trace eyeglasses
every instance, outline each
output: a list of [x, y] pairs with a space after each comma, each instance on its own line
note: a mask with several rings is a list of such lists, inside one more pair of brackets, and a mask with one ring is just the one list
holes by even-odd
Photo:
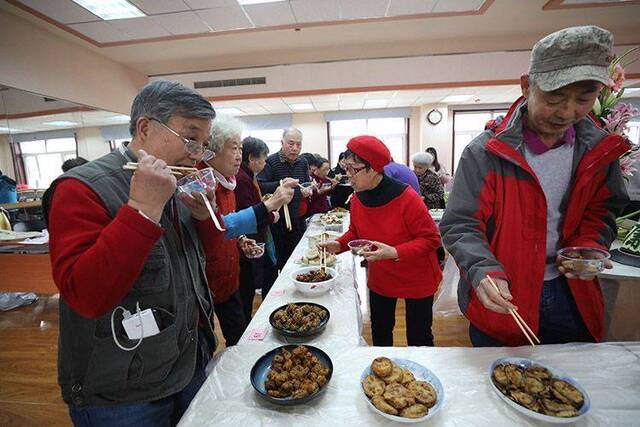
[[360, 172], [361, 171], [368, 168], [367, 166], [358, 167], [354, 167], [354, 166], [350, 164], [346, 164], [345, 167], [345, 169], [350, 176], [354, 176]]
[[182, 136], [174, 130], [159, 120], [151, 116], [149, 119], [158, 123], [168, 131], [180, 139], [184, 142], [185, 149], [188, 153], [196, 155], [201, 155], [203, 161], [207, 161], [214, 157], [213, 152], [205, 148], [211, 145], [209, 138], [205, 143], [201, 143], [197, 141], [192, 139], [186, 138]]

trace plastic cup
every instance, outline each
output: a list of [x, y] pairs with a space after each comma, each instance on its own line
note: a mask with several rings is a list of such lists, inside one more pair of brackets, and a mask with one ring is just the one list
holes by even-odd
[[206, 168], [193, 173], [182, 178], [177, 181], [177, 187], [179, 191], [190, 195], [193, 193], [206, 193], [208, 189], [215, 190], [217, 183], [212, 168]]
[[357, 255], [362, 255], [363, 252], [368, 251], [372, 249], [374, 245], [372, 241], [364, 239], [359, 239], [357, 240], [353, 240], [347, 243], [350, 249], [352, 254]]
[[265, 251], [265, 244], [264, 242], [260, 242], [255, 244], [250, 247], [248, 252], [245, 252], [245, 257], [249, 259], [255, 259], [260, 258], [264, 255]]

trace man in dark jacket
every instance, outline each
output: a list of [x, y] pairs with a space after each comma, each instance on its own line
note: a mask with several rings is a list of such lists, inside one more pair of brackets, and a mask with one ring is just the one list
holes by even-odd
[[[308, 162], [300, 156], [302, 145], [302, 132], [295, 128], [287, 128], [283, 133], [281, 150], [269, 156], [263, 170], [258, 176], [258, 183], [263, 194], [272, 194], [280, 184], [281, 179], [289, 178], [298, 179], [300, 183], [310, 182]], [[281, 270], [302, 237], [306, 228], [303, 216], [300, 215], [299, 208], [301, 199], [310, 196], [312, 192], [311, 188], [297, 189], [291, 202], [288, 206], [291, 222], [291, 230], [288, 230], [284, 220], [271, 225], [271, 229], [277, 254], [277, 268]]]
[[[559, 248], [577, 246], [607, 249], [616, 235], [615, 217], [627, 201], [618, 159], [630, 146], [618, 135], [609, 135], [588, 115], [599, 93], [608, 80], [609, 57], [613, 42], [610, 32], [594, 26], [566, 28], [543, 38], [533, 47], [529, 73], [521, 78], [523, 97], [513, 104], [503, 121], [496, 123], [470, 143], [463, 152], [447, 208], [440, 225], [444, 243], [460, 268], [459, 305], [470, 321], [470, 339], [475, 346], [521, 345], [528, 341], [508, 313], [515, 308], [544, 344], [578, 341], [601, 341], [604, 333], [604, 311], [602, 295], [597, 278], [592, 274], [578, 277], [556, 265], [556, 253]], [[492, 277], [498, 289], [494, 288], [487, 276]]]

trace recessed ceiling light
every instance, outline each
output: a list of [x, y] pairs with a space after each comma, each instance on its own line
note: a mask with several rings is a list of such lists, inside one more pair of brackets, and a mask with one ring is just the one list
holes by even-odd
[[441, 102], [445, 103], [449, 103], [464, 102], [470, 100], [475, 95], [452, 95], [445, 97]]
[[376, 108], [385, 107], [387, 104], [389, 100], [387, 99], [369, 99], [364, 101], [364, 108]]
[[79, 124], [77, 122], [60, 120], [61, 121], [55, 121], [43, 122], [43, 125], [54, 126], [61, 126], [59, 127], [66, 126], [74, 126]]
[[291, 109], [295, 111], [310, 111], [314, 110], [313, 104], [309, 103], [296, 103], [294, 104], [288, 104]]
[[126, 122], [130, 121], [130, 117], [131, 116], [119, 114], [121, 115], [116, 115], [108, 117], [108, 120], [111, 121], [122, 122]]
[[126, 0], [72, 0], [76, 3], [104, 20], [122, 19], [146, 16], [144, 13], [135, 6]]
[[230, 116], [244, 115], [247, 114], [243, 111], [239, 109], [234, 107], [222, 108], [214, 108], [217, 114], [227, 115]]
[[238, 0], [238, 3], [241, 5], [248, 5], [257, 4], [268, 3], [281, 2], [286, 0]]

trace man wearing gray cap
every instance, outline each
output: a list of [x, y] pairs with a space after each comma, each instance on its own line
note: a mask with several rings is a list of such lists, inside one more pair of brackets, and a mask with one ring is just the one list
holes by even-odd
[[[595, 274], [576, 276], [556, 265], [556, 253], [559, 248], [578, 246], [607, 249], [616, 235], [615, 217], [628, 201], [617, 158], [630, 148], [621, 136], [608, 134], [588, 115], [598, 95], [608, 80], [608, 68], [613, 39], [609, 31], [593, 26], [568, 28], [546, 36], [533, 47], [528, 75], [521, 76], [522, 97], [515, 102], [504, 119], [494, 122], [465, 148], [461, 158], [446, 212], [440, 224], [444, 244], [459, 265], [461, 277], [458, 292], [460, 308], [470, 321], [470, 337], [474, 346], [524, 345], [528, 342], [508, 311], [515, 308], [544, 344], [578, 341], [601, 341], [604, 334], [604, 311], [602, 294]], [[488, 278], [497, 283], [497, 291]]]

